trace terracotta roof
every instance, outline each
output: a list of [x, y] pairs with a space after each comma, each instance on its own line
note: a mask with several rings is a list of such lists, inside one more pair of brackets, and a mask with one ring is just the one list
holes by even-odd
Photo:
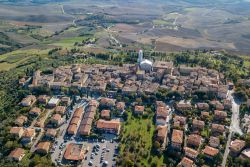
[[192, 134], [188, 136], [187, 143], [192, 145], [199, 146], [201, 142], [202, 137], [200, 135]]
[[177, 143], [182, 144], [183, 140], [183, 131], [174, 129], [172, 135], [172, 142], [173, 142]]
[[97, 107], [92, 106], [88, 106], [86, 110], [86, 112], [91, 112], [95, 113], [97, 109]]
[[115, 130], [119, 131], [121, 124], [120, 126], [120, 122], [115, 120], [107, 121], [101, 119], [97, 121], [97, 128], [102, 129], [117, 129]]
[[184, 157], [181, 161], [181, 165], [185, 166], [186, 167], [192, 167], [194, 163], [192, 160], [186, 157]]
[[143, 112], [145, 107], [143, 106], [136, 105], [135, 107], [135, 111]]
[[156, 101], [156, 106], [159, 107], [166, 107], [166, 104], [162, 101]]
[[101, 113], [101, 117], [110, 117], [110, 110], [102, 110]]
[[29, 113], [34, 114], [32, 113], [40, 114], [41, 113], [41, 109], [37, 107], [35, 107], [31, 109]]
[[50, 98], [50, 96], [45, 95], [41, 95], [38, 97], [38, 101], [41, 102], [45, 102], [49, 100]]
[[170, 69], [173, 68], [173, 62], [159, 61], [155, 61], [153, 65], [154, 68], [166, 69]]
[[195, 126], [198, 127], [196, 126], [200, 127], [204, 127], [205, 126], [205, 122], [200, 120], [195, 119], [194, 118], [192, 122], [193, 126]]
[[230, 146], [230, 150], [234, 152], [239, 152], [246, 146], [246, 142], [242, 140], [236, 139], [237, 140], [232, 141]]
[[179, 122], [183, 125], [186, 124], [186, 119], [188, 118], [176, 115], [174, 118], [174, 122]]
[[225, 130], [225, 129], [224, 125], [216, 124], [212, 124], [212, 131], [223, 133]]
[[55, 114], [52, 116], [52, 120], [55, 121], [60, 121], [61, 119], [61, 115], [59, 114]]
[[47, 141], [45, 142], [41, 142], [37, 145], [36, 149], [37, 151], [41, 151], [48, 152], [50, 148], [50, 145], [51, 143]]
[[90, 100], [88, 105], [91, 106], [98, 107], [99, 105], [98, 101], [94, 100]]
[[82, 135], [89, 135], [91, 130], [91, 125], [85, 124], [81, 125], [80, 124], [79, 130], [79, 134]]
[[208, 117], [209, 116], [209, 112], [201, 112], [201, 115], [204, 117]]
[[157, 129], [157, 137], [162, 137], [162, 138], [166, 137], [168, 131], [168, 127], [166, 125], [164, 126], [157, 126], [156, 131]]
[[192, 108], [192, 105], [187, 103], [180, 103], [176, 104], [176, 109], [183, 110], [188, 110]]
[[115, 104], [116, 99], [115, 101], [115, 99], [107, 98], [101, 98], [100, 103], [103, 105], [114, 106]]
[[10, 130], [10, 134], [19, 134], [22, 130], [23, 132], [23, 127], [12, 127]]
[[186, 154], [190, 154], [194, 156], [194, 157], [198, 156], [199, 152], [193, 149], [188, 147], [184, 147], [184, 150]]
[[46, 134], [46, 136], [50, 136], [55, 137], [57, 132], [56, 129], [49, 128], [51, 129], [47, 129]]
[[222, 105], [219, 101], [213, 100], [215, 101], [210, 101], [209, 104], [213, 106], [217, 109], [219, 110], [223, 110], [224, 108], [223, 103]]
[[92, 125], [93, 119], [91, 118], [83, 118], [81, 122], [81, 125]]
[[209, 109], [209, 104], [207, 103], [198, 103], [196, 104], [198, 109], [202, 110]]
[[214, 156], [218, 154], [219, 152], [219, 150], [215, 148], [208, 146], [207, 145], [203, 151], [204, 154], [208, 155], [213, 157]]
[[81, 119], [77, 117], [73, 117], [71, 121], [70, 120], [70, 125], [78, 125], [78, 124], [80, 120]]
[[57, 106], [55, 109], [56, 114], [57, 113], [64, 114], [66, 111], [66, 107], [64, 106]]
[[71, 160], [75, 161], [82, 160], [84, 157], [84, 152], [83, 145], [81, 144], [77, 144], [71, 143], [67, 145], [66, 150], [64, 154], [64, 158], [67, 160]]
[[73, 124], [69, 126], [67, 130], [67, 133], [72, 134], [76, 134], [77, 130], [77, 125]]
[[227, 117], [227, 113], [224, 111], [216, 110], [214, 111], [215, 117], [215, 118], [219, 117], [226, 118]]
[[212, 145], [219, 145], [220, 143], [220, 139], [217, 137], [211, 136], [209, 140], [209, 144]]
[[29, 102], [34, 103], [32, 102], [36, 101], [36, 97], [32, 95], [29, 95], [20, 102], [22, 103], [31, 103]]
[[25, 138], [29, 138], [35, 135], [35, 129], [31, 128], [28, 128], [24, 130], [23, 138], [24, 137]]
[[168, 115], [168, 111], [166, 107], [157, 107], [156, 115], [159, 117], [159, 116], [162, 117], [167, 117]]
[[21, 148], [17, 148], [12, 151], [11, 152], [8, 157], [16, 159], [22, 158], [25, 154], [25, 150]]
[[95, 115], [95, 112], [88, 112], [84, 114], [84, 118], [89, 118], [94, 119]]
[[117, 109], [120, 110], [124, 110], [125, 106], [125, 103], [123, 102], [118, 102], [116, 105]]
[[77, 108], [74, 113], [73, 116], [74, 117], [79, 117], [80, 118], [83, 112], [83, 108], [81, 107], [79, 108]]
[[29, 119], [25, 116], [22, 115], [20, 116], [15, 120], [15, 124], [22, 126], [26, 121], [27, 123], [27, 119]]

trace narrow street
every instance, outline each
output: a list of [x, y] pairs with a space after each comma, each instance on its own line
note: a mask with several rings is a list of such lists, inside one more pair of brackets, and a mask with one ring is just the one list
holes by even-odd
[[231, 141], [231, 136], [232, 138], [233, 133], [237, 133], [241, 135], [243, 134], [242, 130], [240, 128], [239, 113], [240, 107], [240, 103], [236, 102], [236, 99], [232, 96], [233, 92], [234, 91], [229, 91], [228, 94], [228, 99], [230, 99], [232, 103], [232, 112], [231, 123], [229, 128], [229, 132], [228, 139], [226, 145], [225, 151], [223, 157], [222, 165], [220, 166], [224, 167], [226, 166], [227, 158], [230, 150], [229, 149]]
[[[38, 141], [40, 141], [40, 140], [43, 135], [45, 131], [44, 128], [38, 128], [42, 130], [40, 131], [38, 136], [36, 138], [31, 147], [30, 152], [34, 152], [35, 150], [36, 144], [37, 146]], [[44, 117], [45, 121], [51, 113], [52, 111], [52, 110], [48, 110], [45, 116], [44, 115], [45, 119]], [[33, 128], [37, 120], [37, 117], [32, 123], [30, 127]]]
[[44, 133], [44, 129], [41, 129], [41, 132], [39, 134], [31, 147], [30, 151], [31, 153], [35, 152], [36, 148], [36, 146], [40, 140]]

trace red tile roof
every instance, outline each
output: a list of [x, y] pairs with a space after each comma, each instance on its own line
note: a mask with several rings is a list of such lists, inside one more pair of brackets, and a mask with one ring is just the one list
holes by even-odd
[[192, 167], [194, 163], [192, 160], [186, 157], [184, 157], [181, 161], [181, 165], [183, 165], [185, 167]]
[[104, 117], [102, 118], [106, 117], [110, 117], [110, 110], [102, 110], [101, 113], [101, 117]]
[[237, 140], [232, 141], [230, 146], [230, 150], [234, 152], [239, 152], [246, 146], [246, 142], [242, 140], [236, 139]]
[[207, 145], [203, 151], [203, 153], [207, 155], [212, 157], [218, 154], [219, 152], [219, 150], [215, 148], [208, 146]]
[[119, 121], [113, 120], [109, 121], [101, 120], [101, 119], [97, 121], [97, 128], [100, 129], [113, 129], [117, 131], [119, 131], [121, 125]]
[[64, 158], [67, 160], [71, 160], [76, 161], [83, 160], [84, 156], [84, 152], [83, 145], [81, 144], [77, 144], [71, 143], [67, 145], [66, 150], [64, 154]]
[[8, 157], [10, 158], [17, 159], [22, 158], [25, 154], [25, 150], [21, 148], [17, 148], [12, 151], [11, 152]]
[[172, 135], [172, 142], [173, 142], [177, 143], [182, 144], [183, 140], [183, 131], [174, 129]]

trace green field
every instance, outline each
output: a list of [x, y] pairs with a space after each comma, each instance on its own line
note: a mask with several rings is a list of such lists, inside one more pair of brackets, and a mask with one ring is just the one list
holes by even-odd
[[[124, 124], [124, 128], [122, 140], [120, 156], [121, 154], [126, 164], [130, 161], [132, 162], [136, 161], [136, 164], [142, 166], [151, 166], [151, 164], [155, 164], [159, 167], [163, 164], [163, 156], [159, 157], [152, 155], [151, 151], [153, 140], [153, 138], [155, 127], [152, 122], [153, 117], [145, 118], [136, 118], [131, 114], [133, 113], [129, 113], [128, 119], [126, 123]], [[150, 126], [150, 128], [147, 127]]]
[[173, 23], [168, 21], [158, 19], [157, 20], [153, 20], [153, 24], [156, 25], [168, 25]]
[[4, 71], [8, 70], [12, 68], [14, 68], [22, 63], [26, 62], [29, 59], [35, 56], [47, 57], [49, 49], [40, 50], [36, 49], [30, 49], [28, 50], [19, 50], [15, 51], [5, 54], [1, 55], [0, 58], [0, 71]]
[[82, 42], [84, 39], [84, 37], [71, 37], [73, 38], [68, 38], [57, 41], [53, 43], [50, 44], [53, 45], [61, 47], [73, 47], [75, 42]]

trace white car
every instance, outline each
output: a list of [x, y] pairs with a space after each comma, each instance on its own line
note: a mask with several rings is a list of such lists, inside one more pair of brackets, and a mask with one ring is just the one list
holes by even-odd
[[89, 165], [92, 166], [93, 164], [93, 162], [91, 161], [89, 161]]

